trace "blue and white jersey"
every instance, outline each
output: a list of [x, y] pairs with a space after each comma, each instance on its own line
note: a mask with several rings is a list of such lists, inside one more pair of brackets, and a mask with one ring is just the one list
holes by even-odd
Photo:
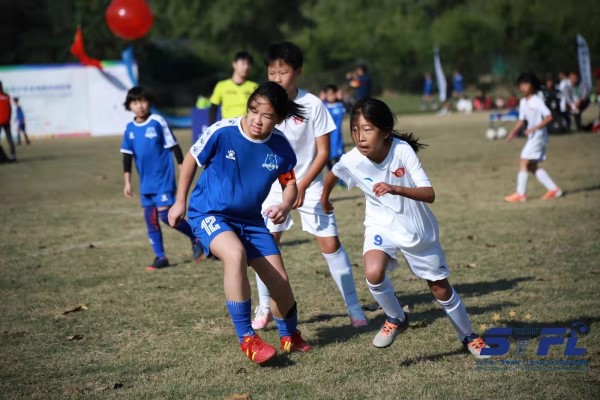
[[249, 137], [243, 132], [241, 125], [242, 117], [220, 121], [210, 126], [192, 147], [190, 151], [199, 166], [204, 166], [204, 170], [197, 183], [189, 202], [188, 216], [192, 218], [208, 214], [217, 215], [253, 224], [264, 225], [261, 207], [269, 192], [273, 183], [279, 178], [280, 182], [294, 181], [293, 169], [296, 164], [296, 156], [290, 144], [283, 133], [276, 129], [264, 140], [256, 140]]
[[342, 124], [345, 112], [345, 105], [341, 102], [336, 102], [332, 103], [324, 102], [324, 103], [332, 118], [336, 126], [336, 129], [330, 133], [330, 159], [337, 158], [341, 157], [344, 153], [344, 145], [342, 131]]
[[175, 138], [164, 119], [160, 115], [151, 114], [145, 122], [139, 123], [133, 121], [128, 124], [125, 131], [120, 152], [133, 155], [140, 178], [140, 194], [153, 194], [174, 192], [176, 188], [174, 165], [170, 148], [178, 144]]

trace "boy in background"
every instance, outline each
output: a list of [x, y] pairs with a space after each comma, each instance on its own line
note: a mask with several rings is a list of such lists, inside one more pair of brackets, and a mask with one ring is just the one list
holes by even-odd
[[17, 127], [17, 145], [21, 145], [22, 141], [21, 140], [21, 133], [24, 137], [27, 145], [31, 145], [27, 135], [26, 130], [25, 118], [24, 113], [20, 105], [18, 97], [14, 97], [13, 102], [16, 109], [16, 119]]
[[324, 89], [324, 104], [332, 118], [337, 128], [329, 134], [330, 150], [329, 159], [327, 163], [329, 171], [344, 153], [344, 145], [342, 131], [342, 125], [344, 116], [346, 111], [343, 102], [338, 99], [338, 89], [334, 84], [329, 84]]

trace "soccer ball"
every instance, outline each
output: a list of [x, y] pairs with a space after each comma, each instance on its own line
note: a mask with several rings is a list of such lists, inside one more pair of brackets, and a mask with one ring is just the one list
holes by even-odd
[[496, 130], [492, 128], [488, 128], [490, 129], [487, 129], [485, 135], [488, 140], [494, 140], [496, 137]]
[[501, 127], [497, 129], [496, 134], [497, 138], [500, 139], [505, 139], [508, 134], [508, 132], [506, 128], [505, 127]]

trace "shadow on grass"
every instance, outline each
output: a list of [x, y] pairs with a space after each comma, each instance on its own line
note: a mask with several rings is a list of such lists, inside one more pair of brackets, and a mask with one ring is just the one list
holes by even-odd
[[295, 361], [291, 360], [289, 354], [285, 353], [278, 352], [276, 356], [261, 367], [275, 369], [286, 368], [295, 365]]
[[282, 241], [280, 244], [281, 247], [294, 246], [296, 246], [308, 243], [313, 241], [310, 239], [298, 239], [296, 240]]
[[569, 195], [580, 193], [593, 191], [600, 190], [600, 185], [594, 185], [596, 186], [592, 186], [581, 188], [579, 188], [571, 190], [565, 190], [563, 193], [564, 196]]
[[438, 361], [444, 358], [449, 356], [462, 355], [466, 354], [464, 349], [460, 348], [455, 350], [442, 353], [438, 353], [429, 355], [419, 356], [405, 360], [399, 363], [400, 366], [405, 367], [409, 367], [416, 364], [426, 361]]

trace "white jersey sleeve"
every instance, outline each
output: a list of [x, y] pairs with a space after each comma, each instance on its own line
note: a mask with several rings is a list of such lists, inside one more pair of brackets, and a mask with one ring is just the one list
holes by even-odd
[[333, 166], [332, 171], [334, 175], [340, 179], [345, 182], [349, 190], [355, 187], [356, 183], [352, 175], [349, 170], [348, 161], [350, 156], [348, 154], [344, 154], [337, 163]]
[[545, 118], [551, 115], [551, 111], [549, 109], [546, 105], [544, 101], [539, 97], [537, 97], [536, 101], [541, 113], [542, 118]]
[[198, 166], [202, 167], [208, 163], [214, 156], [218, 148], [219, 138], [218, 129], [214, 126], [221, 123], [216, 123], [207, 129], [198, 139], [191, 148], [190, 152], [196, 161]]
[[423, 168], [421, 163], [415, 152], [412, 148], [407, 142], [402, 145], [402, 152], [401, 159], [403, 164], [416, 187], [432, 187], [429, 179]]
[[522, 97], [519, 103], [519, 115], [518, 119], [521, 120], [526, 120], [526, 99]]

